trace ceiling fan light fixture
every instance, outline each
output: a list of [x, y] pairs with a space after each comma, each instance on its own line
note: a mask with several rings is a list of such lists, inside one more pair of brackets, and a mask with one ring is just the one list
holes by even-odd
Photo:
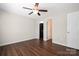
[[40, 11], [37, 10], [33, 10], [33, 13], [36, 14]]
[[32, 8], [23, 7], [24, 9], [33, 10], [27, 15], [31, 15], [33, 13], [39, 15], [37, 16], [41, 16], [40, 12], [48, 12], [48, 11], [43, 9], [39, 9], [39, 3], [35, 3], [34, 7]]

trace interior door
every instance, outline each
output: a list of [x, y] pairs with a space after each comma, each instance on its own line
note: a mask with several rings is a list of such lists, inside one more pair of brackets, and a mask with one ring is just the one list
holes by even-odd
[[78, 40], [78, 25], [79, 15], [76, 13], [70, 13], [72, 14], [68, 14], [67, 17], [67, 46], [74, 48], [79, 49], [78, 44], [79, 43]]

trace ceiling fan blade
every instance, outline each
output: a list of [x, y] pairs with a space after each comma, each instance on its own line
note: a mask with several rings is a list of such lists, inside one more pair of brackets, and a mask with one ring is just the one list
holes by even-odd
[[42, 15], [40, 13], [36, 13], [40, 16]]
[[48, 10], [38, 10], [41, 12], [48, 12]]
[[39, 3], [35, 3], [35, 7], [36, 5], [38, 8]]
[[29, 15], [30, 15], [34, 12], [30, 12]]
[[23, 7], [24, 9], [33, 10], [31, 8]]

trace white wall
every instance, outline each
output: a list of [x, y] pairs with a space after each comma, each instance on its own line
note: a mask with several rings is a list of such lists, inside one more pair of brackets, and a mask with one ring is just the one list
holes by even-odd
[[52, 42], [63, 45], [66, 45], [66, 34], [67, 30], [66, 27], [67, 27], [66, 23], [67, 19], [66, 21], [67, 17], [65, 13], [60, 13], [62, 14], [57, 15], [56, 14], [53, 18], [54, 27], [53, 25], [53, 30], [54, 30], [52, 34], [53, 36], [52, 35], [53, 41]]
[[8, 44], [22, 41], [31, 39], [35, 38], [35, 26], [36, 24], [35, 19], [29, 18], [27, 17], [14, 14], [5, 12], [4, 11], [0, 11], [0, 46], [3, 45], [4, 45]]
[[35, 31], [35, 36], [38, 40], [39, 38], [39, 29], [40, 19], [38, 19], [36, 20]]

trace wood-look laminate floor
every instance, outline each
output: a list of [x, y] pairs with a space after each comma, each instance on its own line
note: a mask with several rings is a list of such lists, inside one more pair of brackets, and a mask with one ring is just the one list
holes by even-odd
[[42, 41], [40, 41], [37, 39], [32, 39], [34, 40], [30, 40], [17, 43], [8, 45], [1, 47], [0, 48], [0, 56], [74, 56], [79, 55], [79, 51], [78, 50], [66, 47], [52, 43], [51, 44], [51, 40], [46, 42]]

